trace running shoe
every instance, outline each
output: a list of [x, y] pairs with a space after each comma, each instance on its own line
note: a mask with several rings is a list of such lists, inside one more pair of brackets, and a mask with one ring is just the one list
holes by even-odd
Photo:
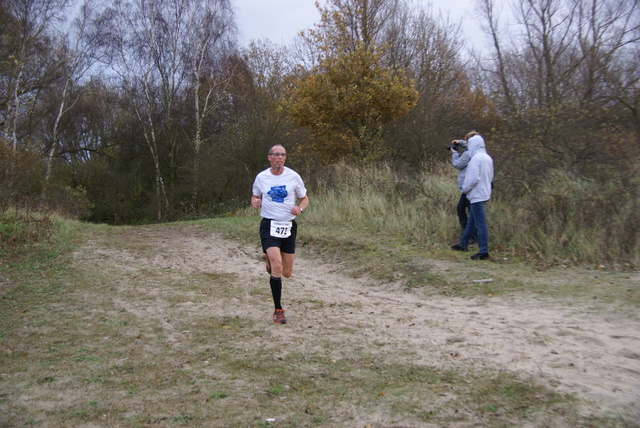
[[287, 322], [284, 314], [284, 310], [282, 309], [276, 309], [273, 315], [273, 321], [276, 323], [282, 324], [286, 324]]

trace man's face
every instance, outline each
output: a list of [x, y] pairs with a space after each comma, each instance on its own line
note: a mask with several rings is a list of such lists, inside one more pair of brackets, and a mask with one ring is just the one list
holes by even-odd
[[283, 147], [279, 146], [275, 146], [270, 152], [268, 156], [270, 163], [272, 168], [278, 169], [283, 167], [286, 160], [286, 151]]

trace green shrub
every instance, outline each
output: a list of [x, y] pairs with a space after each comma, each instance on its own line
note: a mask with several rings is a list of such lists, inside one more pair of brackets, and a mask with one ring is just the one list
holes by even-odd
[[81, 223], [63, 218], [54, 214], [12, 209], [0, 211], [0, 256], [3, 260], [20, 261], [31, 259], [54, 257], [61, 252], [73, 245], [81, 228]]

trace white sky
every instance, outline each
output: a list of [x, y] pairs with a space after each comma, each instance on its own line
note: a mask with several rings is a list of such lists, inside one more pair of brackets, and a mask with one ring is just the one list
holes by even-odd
[[[240, 33], [241, 41], [244, 45], [253, 39], [266, 38], [277, 44], [287, 44], [302, 30], [313, 27], [313, 24], [319, 21], [319, 13], [315, 7], [315, 0], [234, 0], [236, 11], [236, 20]], [[485, 36], [480, 32], [480, 28], [473, 18], [475, 16], [473, 0], [418, 0], [425, 5], [431, 4], [434, 15], [440, 10], [445, 15], [448, 11], [452, 20], [456, 23], [464, 18], [465, 23], [464, 28], [466, 39], [480, 50], [486, 43]]]

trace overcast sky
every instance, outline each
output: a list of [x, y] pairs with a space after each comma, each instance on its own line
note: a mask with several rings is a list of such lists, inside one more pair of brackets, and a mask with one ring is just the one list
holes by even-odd
[[[315, 6], [315, 0], [234, 0], [237, 16], [236, 21], [238, 25], [241, 39], [245, 44], [253, 39], [267, 38], [278, 44], [287, 44], [302, 30], [313, 27], [313, 24], [319, 22], [319, 14]], [[478, 37], [480, 29], [471, 17], [475, 16], [474, 7], [475, 2], [471, 0], [419, 0], [425, 5], [432, 4], [434, 14], [441, 10], [445, 15], [448, 11], [455, 23], [465, 17], [466, 37], [478, 50], [486, 43], [484, 35]], [[473, 31], [477, 32], [475, 36], [471, 37]]]

